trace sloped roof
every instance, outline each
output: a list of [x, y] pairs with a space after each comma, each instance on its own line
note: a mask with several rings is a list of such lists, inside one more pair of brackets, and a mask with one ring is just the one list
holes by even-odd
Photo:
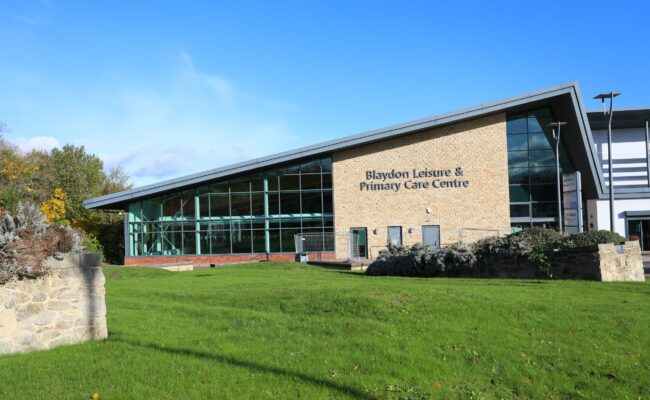
[[602, 181], [599, 170], [594, 168], [595, 154], [588, 123], [580, 95], [577, 82], [571, 82], [524, 94], [455, 111], [344, 137], [271, 155], [225, 166], [164, 181], [86, 200], [84, 204], [87, 209], [121, 209], [130, 202], [140, 199], [154, 196], [245, 173], [269, 168], [278, 165], [313, 157], [330, 154], [337, 151], [367, 144], [438, 127], [444, 126], [496, 113], [518, 111], [560, 96], [569, 96], [569, 102], [572, 106], [569, 112], [577, 124], [584, 147], [586, 159], [589, 160], [594, 179], [593, 183], [600, 196], [602, 192]]

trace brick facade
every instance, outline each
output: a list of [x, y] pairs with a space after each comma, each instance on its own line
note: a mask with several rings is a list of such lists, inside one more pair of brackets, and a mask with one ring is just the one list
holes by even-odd
[[[196, 266], [207, 266], [211, 264], [224, 264], [263, 261], [294, 261], [296, 256], [290, 253], [271, 254], [267, 257], [263, 252], [258, 254], [238, 254], [216, 255], [189, 255], [167, 256], [153, 256], [131, 257], [125, 257], [125, 265], [130, 266], [167, 264], [171, 263], [190, 262]], [[331, 260], [335, 259], [335, 252], [319, 252], [308, 254], [310, 260]]]
[[[422, 241], [422, 225], [440, 225], [441, 245], [459, 241], [462, 229], [465, 240], [470, 241], [493, 234], [489, 229], [507, 233], [510, 229], [506, 127], [505, 114], [496, 114], [453, 125], [421, 132], [334, 153], [333, 164], [334, 213], [336, 234], [336, 254], [338, 258], [348, 258], [348, 242], [346, 234], [353, 227], [366, 227], [368, 232], [369, 257], [373, 258], [387, 243], [387, 226], [401, 226], [403, 242], [410, 245]], [[428, 169], [444, 176], [413, 178], [413, 169], [420, 171]], [[433, 181], [456, 181], [457, 187], [431, 188]], [[407, 181], [423, 182], [428, 188], [404, 188]], [[393, 171], [406, 173], [402, 177], [383, 179], [381, 174]], [[389, 185], [389, 190], [365, 190], [373, 184]], [[368, 176], [368, 171], [375, 171], [380, 175]], [[486, 229], [472, 231], [463, 228]], [[398, 191], [395, 184], [401, 184]]]

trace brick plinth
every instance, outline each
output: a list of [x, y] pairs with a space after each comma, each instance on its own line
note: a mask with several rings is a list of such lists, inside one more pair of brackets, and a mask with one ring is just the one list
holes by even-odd
[[[125, 257], [125, 265], [129, 266], [167, 264], [169, 263], [190, 262], [196, 266], [207, 266], [211, 264], [218, 264], [238, 263], [262, 261], [295, 261], [295, 253], [270, 254], [267, 259], [267, 255], [263, 253], [259, 254], [244, 254], [214, 255], [189, 255], [167, 256], [161, 256]], [[335, 252], [315, 252], [308, 254], [310, 260], [335, 260]]]

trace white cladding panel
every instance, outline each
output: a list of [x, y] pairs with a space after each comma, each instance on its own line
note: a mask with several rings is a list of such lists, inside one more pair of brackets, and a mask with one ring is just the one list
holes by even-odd
[[[623, 236], [627, 237], [624, 211], [646, 211], [650, 210], [650, 198], [646, 199], [619, 199], [614, 201], [615, 231]], [[588, 200], [587, 205], [587, 218], [588, 230], [610, 230], [610, 212], [608, 200]]]
[[[614, 186], [618, 188], [631, 188], [648, 187], [648, 172], [645, 133], [645, 127], [628, 129], [615, 129], [612, 133], [613, 174]], [[609, 174], [608, 167], [608, 162], [609, 156], [607, 142], [607, 130], [594, 130], [592, 133], [606, 188], [608, 185]]]

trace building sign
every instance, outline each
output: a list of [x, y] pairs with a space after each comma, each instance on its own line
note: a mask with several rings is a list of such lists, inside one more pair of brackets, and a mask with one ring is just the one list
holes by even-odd
[[361, 191], [392, 191], [397, 192], [401, 190], [428, 189], [465, 188], [469, 188], [470, 182], [464, 176], [464, 172], [462, 167], [457, 167], [453, 169], [420, 169], [414, 168], [410, 170], [397, 170], [393, 169], [389, 171], [367, 170], [365, 173], [365, 180], [361, 181], [359, 185]]
[[563, 213], [564, 229], [566, 233], [573, 234], [579, 233], [583, 231], [582, 214], [581, 178], [580, 172], [574, 172], [576, 173], [563, 174], [562, 178], [563, 198]]

